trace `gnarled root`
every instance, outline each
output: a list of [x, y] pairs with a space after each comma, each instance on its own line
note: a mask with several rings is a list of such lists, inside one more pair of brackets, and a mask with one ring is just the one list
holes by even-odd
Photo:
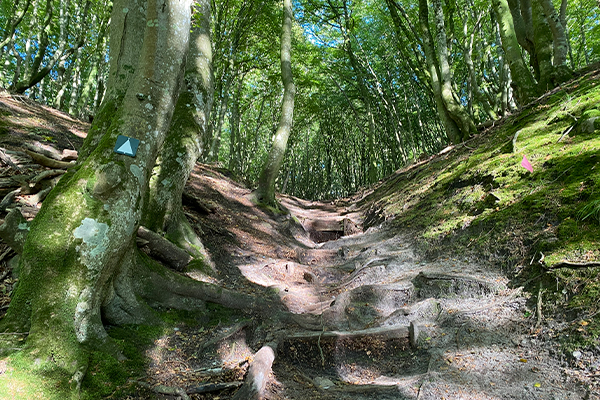
[[140, 258], [134, 270], [136, 291], [150, 306], [155, 307], [160, 306], [183, 309], [195, 308], [194, 301], [206, 301], [219, 304], [229, 308], [244, 310], [271, 317], [283, 310], [282, 304], [273, 299], [266, 299], [231, 290], [209, 283], [198, 281], [183, 275], [178, 274], [163, 267], [153, 264], [152, 260], [144, 260]]
[[276, 347], [273, 343], [262, 347], [254, 356], [254, 358], [251, 363], [243, 385], [235, 394], [231, 400], [260, 400], [265, 399], [267, 384], [271, 378], [273, 360], [275, 360], [275, 351]]

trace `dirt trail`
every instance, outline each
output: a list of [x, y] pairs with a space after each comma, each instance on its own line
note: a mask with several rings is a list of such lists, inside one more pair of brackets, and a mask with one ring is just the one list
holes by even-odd
[[[535, 326], [535, 319], [528, 318], [527, 299], [519, 288], [511, 288], [507, 278], [494, 270], [467, 260], [448, 257], [426, 262], [415, 253], [408, 238], [396, 232], [386, 223], [358, 233], [321, 243], [311, 240], [311, 229], [325, 221], [342, 221], [347, 217], [361, 224], [363, 214], [355, 208], [300, 200], [285, 196], [279, 200], [295, 217], [274, 217], [258, 209], [245, 200], [250, 191], [214, 171], [200, 167], [189, 190], [193, 196], [224, 208], [198, 218], [200, 226], [219, 226], [232, 234], [214, 235], [214, 231], [203, 236], [218, 268], [231, 276], [237, 270], [235, 286], [251, 291], [266, 287], [276, 290], [284, 306], [293, 313], [315, 315], [319, 324], [317, 330], [307, 330], [290, 324], [269, 330], [267, 321], [256, 331], [248, 330], [226, 346], [247, 349], [237, 365], [266, 342], [276, 339], [278, 344], [272, 375], [276, 382], [269, 387], [269, 399], [481, 399], [574, 399], [595, 398], [569, 375], [569, 371], [554, 356], [554, 344], [543, 340], [545, 328]], [[205, 353], [214, 364], [222, 364], [218, 356]]]
[[[143, 381], [155, 389], [130, 398], [156, 398], [157, 386], [191, 388], [203, 382], [228, 383], [207, 394], [189, 394], [190, 399], [233, 398], [256, 352], [267, 343], [277, 343], [272, 377], [267, 387], [267, 399], [411, 399], [415, 400], [466, 399], [519, 399], [568, 400], [600, 398], [592, 385], [588, 389], [580, 382], [590, 382], [560, 361], [549, 325], [536, 326], [535, 309], [520, 289], [511, 287], [509, 280], [495, 269], [449, 255], [433, 261], [421, 259], [410, 244], [412, 239], [385, 222], [361, 232], [363, 221], [374, 216], [367, 213], [369, 204], [357, 207], [358, 198], [326, 204], [281, 196], [280, 201], [292, 214], [274, 215], [253, 205], [248, 199], [250, 190], [234, 181], [217, 168], [198, 165], [188, 184], [184, 198], [185, 213], [207, 247], [216, 273], [211, 277], [190, 271], [191, 278], [206, 279], [227, 288], [255, 295], [278, 297], [282, 308], [300, 316], [299, 323], [226, 312], [218, 325], [187, 325], [183, 321], [156, 341], [146, 353], [150, 361]], [[79, 149], [86, 125], [28, 101], [1, 96], [0, 107], [5, 123], [1, 142], [8, 156], [28, 173], [40, 170], [21, 149], [23, 140], [39, 147]], [[0, 266], [0, 283], [8, 294], [13, 283], [5, 260]], [[22, 193], [14, 200], [31, 208], [39, 207], [38, 199]], [[7, 184], [16, 184], [14, 167], [0, 169]], [[10, 297], [1, 296], [0, 311], [6, 310]], [[160, 399], [179, 398], [165, 389]], [[3, 189], [7, 193], [14, 189], [10, 185]], [[3, 258], [8, 246], [2, 244]]]

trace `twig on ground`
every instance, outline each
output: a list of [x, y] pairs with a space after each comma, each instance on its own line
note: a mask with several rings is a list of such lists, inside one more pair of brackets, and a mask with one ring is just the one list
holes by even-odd
[[545, 266], [543, 267], [547, 270], [552, 270], [562, 268], [569, 268], [574, 269], [585, 268], [600, 267], [600, 262], [586, 262], [582, 263], [576, 262], [563, 261], [556, 264], [549, 266]]
[[573, 125], [571, 126], [565, 130], [561, 136], [557, 141], [558, 144], [566, 135], [568, 135], [575, 126], [576, 125]]
[[536, 313], [537, 317], [536, 328], [537, 328], [541, 325], [543, 317], [542, 312], [542, 296], [543, 292], [541, 283], [540, 283], [538, 292], [537, 301]]

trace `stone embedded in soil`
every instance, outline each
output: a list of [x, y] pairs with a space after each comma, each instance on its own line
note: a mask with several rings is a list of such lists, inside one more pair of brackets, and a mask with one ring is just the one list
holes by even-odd
[[315, 384], [320, 388], [325, 390], [330, 388], [334, 386], [334, 383], [329, 379], [321, 377], [315, 377], [314, 380]]
[[498, 293], [498, 292], [506, 288], [503, 284], [474, 277], [460, 274], [450, 274], [435, 272], [426, 272], [422, 271], [412, 280], [418, 291], [418, 295], [423, 298], [428, 297], [451, 297], [456, 296], [471, 297], [484, 296]]

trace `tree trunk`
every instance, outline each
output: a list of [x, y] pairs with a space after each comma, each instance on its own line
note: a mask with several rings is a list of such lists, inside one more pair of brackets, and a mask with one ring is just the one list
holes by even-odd
[[506, 0], [493, 0], [493, 7], [498, 21], [501, 40], [505, 55], [506, 61], [510, 68], [511, 74], [515, 89], [517, 101], [522, 104], [526, 104], [537, 96], [537, 91], [536, 84], [522, 57], [513, 22], [513, 18]]
[[275, 182], [285, 154], [293, 120], [295, 89], [292, 72], [291, 63], [291, 36], [293, 16], [292, 0], [284, 0], [283, 5], [283, 17], [281, 43], [281, 74], [284, 87], [284, 92], [280, 119], [276, 133], [266, 162], [263, 168], [260, 176], [257, 190], [255, 194], [257, 200], [263, 203], [272, 205], [276, 204], [275, 195]]
[[453, 89], [452, 85], [453, 79], [453, 75], [449, 63], [447, 44], [446, 30], [444, 22], [444, 16], [441, 3], [441, 0], [432, 0], [436, 30], [436, 45], [439, 64], [439, 68], [441, 81], [441, 95], [449, 115], [455, 122], [460, 131], [460, 137], [452, 139], [454, 143], [462, 142], [472, 134], [476, 134], [476, 127], [471, 117], [466, 111], [464, 107], [458, 102], [458, 96]]
[[[101, 316], [118, 319], [119, 308], [131, 323], [139, 322], [150, 315], [146, 308], [138, 302], [129, 285], [130, 281], [118, 277], [130, 276], [129, 269], [135, 261], [134, 243], [151, 169], [166, 134], [174, 107], [176, 92], [188, 43], [191, 1], [148, 0], [148, 23], [145, 30], [139, 65], [132, 85], [128, 88], [122, 108], [107, 132], [87, 159], [67, 173], [47, 198], [31, 226], [20, 262], [20, 281], [2, 325], [1, 331], [21, 332], [29, 330], [25, 350], [38, 360], [35, 368], [55, 371], [54, 378], [64, 384], [70, 379], [79, 387], [88, 363], [87, 349], [96, 349], [108, 353], [116, 351], [104, 329]], [[118, 133], [139, 139], [141, 143], [135, 157], [117, 154], [113, 150]]]
[[122, 98], [130, 84], [137, 69], [143, 38], [140, 34], [143, 30], [146, 23], [146, 0], [114, 0], [110, 21], [109, 35], [110, 39], [109, 54], [109, 60], [110, 64], [107, 85], [107, 92], [105, 96], [105, 101]]
[[536, 57], [539, 67], [539, 76], [537, 76], [538, 84], [538, 93], [542, 93], [554, 87], [554, 77], [553, 52], [553, 36], [548, 22], [544, 14], [544, 12], [539, 0], [532, 0], [531, 5], [532, 21], [534, 34], [534, 38]]
[[97, 93], [102, 99], [98, 112], [84, 142], [84, 146], [79, 153], [79, 160], [84, 160], [97, 146], [113, 120], [116, 113], [121, 107], [126, 90], [132, 85], [133, 78], [137, 69], [144, 38], [142, 34], [146, 25], [146, 9], [147, 5], [145, 0], [115, 0], [110, 18], [109, 36], [110, 40], [109, 53], [109, 69], [106, 93], [102, 98], [101, 90], [98, 86]]
[[433, 37], [429, 28], [429, 16], [427, 0], [419, 0], [419, 18], [423, 41], [423, 48], [428, 68], [438, 114], [444, 126], [448, 138], [453, 142], [460, 142], [462, 135], [460, 128], [457, 124], [451, 117], [447, 109], [442, 96], [442, 89], [441, 74], [434, 47]]
[[186, 183], [201, 153], [206, 150], [206, 143], [202, 142], [206, 131], [213, 98], [213, 77], [210, 27], [211, 11], [209, 0], [199, 0], [197, 4], [200, 21], [192, 30], [190, 48], [186, 68], [184, 84], [175, 109], [171, 126], [150, 182], [149, 199], [144, 215], [144, 226], [161, 234], [199, 259], [207, 257], [203, 245], [184, 215], [182, 205], [182, 194]]
[[[561, 18], [557, 12], [551, 0], [539, 0], [543, 9], [551, 29], [553, 37], [553, 56], [554, 78], [554, 85], [559, 84], [569, 79], [572, 75], [572, 74], [566, 63], [567, 60], [568, 46], [567, 38], [564, 23], [564, 18]], [[566, 4], [564, 0], [562, 4]]]

